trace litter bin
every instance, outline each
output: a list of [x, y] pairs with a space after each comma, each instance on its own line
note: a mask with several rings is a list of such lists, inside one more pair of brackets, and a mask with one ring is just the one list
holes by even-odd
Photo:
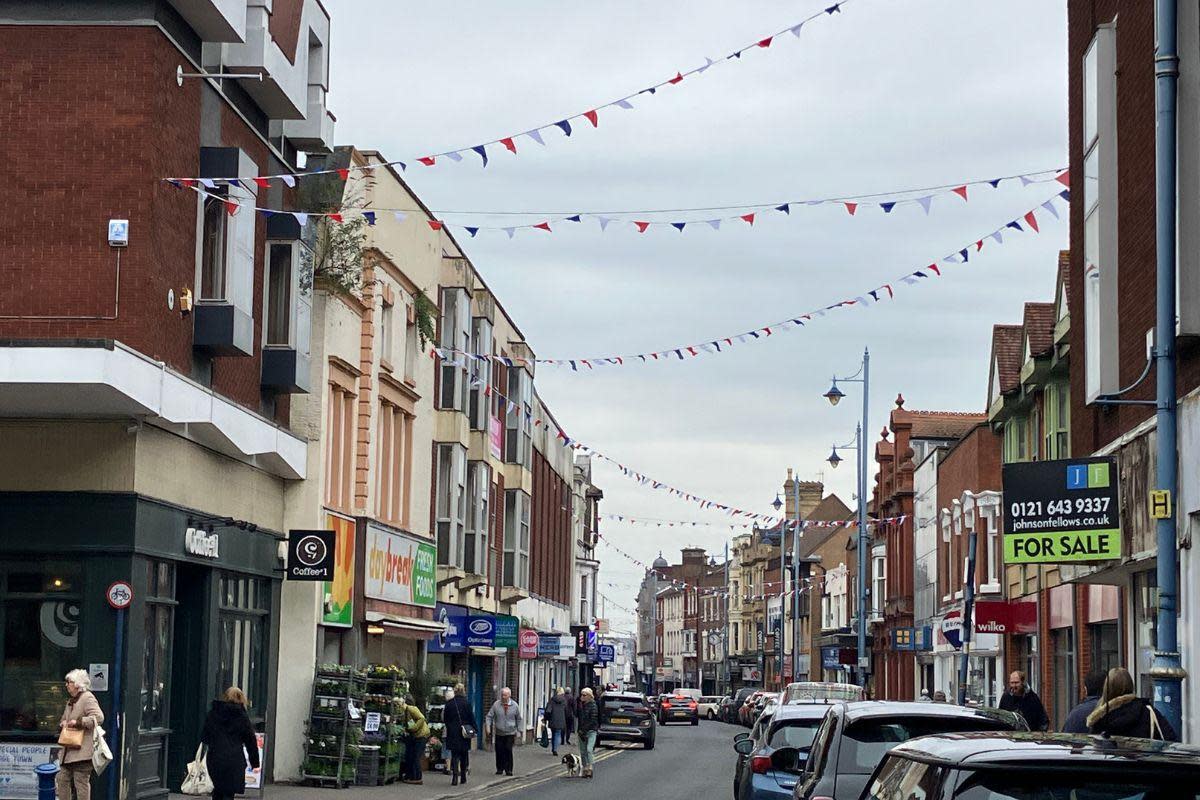
[[34, 770], [37, 776], [38, 790], [38, 800], [55, 800], [56, 791], [55, 788], [55, 778], [59, 770], [59, 765], [52, 763], [47, 763], [36, 766]]

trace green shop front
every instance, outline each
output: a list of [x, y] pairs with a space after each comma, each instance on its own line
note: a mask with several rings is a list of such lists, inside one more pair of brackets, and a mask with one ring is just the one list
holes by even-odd
[[[177, 792], [211, 701], [229, 686], [240, 686], [250, 698], [249, 712], [256, 729], [269, 738], [278, 631], [272, 613], [279, 603], [279, 535], [247, 525], [128, 493], [0, 493], [0, 742], [0, 757], [17, 751], [39, 755], [38, 746], [50, 747], [57, 739], [57, 724], [66, 700], [62, 676], [78, 667], [92, 674], [94, 692], [104, 712], [116, 775], [94, 779], [95, 797], [109, 797], [110, 784], [120, 798], [154, 798]], [[4, 781], [5, 760], [0, 759], [0, 798], [35, 798], [22, 779]], [[124, 581], [132, 588], [132, 599], [122, 612], [110, 605], [109, 588]], [[119, 615], [123, 646], [117, 645]]]

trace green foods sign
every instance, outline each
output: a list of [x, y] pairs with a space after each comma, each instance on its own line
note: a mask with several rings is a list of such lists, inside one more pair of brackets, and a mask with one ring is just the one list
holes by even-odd
[[1116, 559], [1121, 557], [1121, 540], [1118, 477], [1115, 459], [1104, 457], [1007, 464], [1003, 468], [1004, 512], [1004, 550], [1006, 563], [1059, 563]]
[[366, 569], [364, 595], [369, 598], [431, 608], [436, 605], [436, 548], [432, 543], [369, 524], [366, 536]]

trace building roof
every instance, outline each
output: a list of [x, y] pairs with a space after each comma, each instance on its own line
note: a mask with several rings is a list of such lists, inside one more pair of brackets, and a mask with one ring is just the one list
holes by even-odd
[[1045, 354], [1052, 350], [1054, 345], [1055, 306], [1053, 302], [1027, 302], [1024, 306], [1024, 336], [1028, 338], [1029, 344], [1029, 355], [1035, 357]]
[[955, 412], [897, 409], [893, 415], [897, 417], [904, 413], [911, 416], [910, 440], [917, 439], [959, 439], [967, 433], [977, 424], [986, 420], [986, 414], [973, 412]]
[[993, 369], [999, 371], [999, 387], [1002, 394], [1019, 388], [1021, 366], [1023, 361], [1022, 347], [1024, 329], [1022, 325], [1006, 325], [998, 324], [993, 326], [992, 347], [992, 355]]
[[1070, 250], [1061, 250], [1059, 253], [1057, 278], [1056, 281], [1064, 286], [1064, 294], [1069, 293], [1070, 281]]

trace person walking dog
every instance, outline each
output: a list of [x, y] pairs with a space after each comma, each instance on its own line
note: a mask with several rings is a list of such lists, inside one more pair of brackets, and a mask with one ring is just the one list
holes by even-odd
[[73, 669], [65, 675], [65, 687], [69, 697], [60, 720], [59, 744], [63, 747], [60, 770], [55, 777], [56, 794], [59, 800], [90, 800], [94, 729], [104, 721], [104, 715], [95, 697], [90, 690], [91, 680], [88, 673], [81, 669]]
[[447, 748], [451, 752], [450, 769], [453, 785], [466, 784], [469, 765], [469, 751], [476, 733], [475, 728], [475, 714], [465, 696], [466, 690], [462, 682], [455, 685], [452, 698], [448, 700], [443, 711], [443, 721], [445, 725], [445, 740]]
[[228, 687], [220, 700], [213, 701], [204, 723], [201, 735], [201, 743], [207, 746], [206, 766], [213, 785], [212, 800], [230, 800], [236, 795], [245, 793], [245, 779], [248, 757], [250, 766], [256, 773], [260, 768], [256, 736], [247, 713], [248, 699], [239, 687]]
[[501, 691], [501, 697], [494, 702], [485, 719], [485, 727], [489, 735], [494, 736], [496, 757], [496, 774], [513, 775], [513, 747], [516, 736], [523, 731], [524, 721], [519, 704], [513, 701], [511, 689], [505, 686]]
[[591, 688], [584, 688], [581, 692], [580, 698], [582, 703], [578, 719], [578, 730], [580, 757], [582, 764], [582, 777], [593, 778], [594, 750], [599, 724], [599, 716], [598, 707]]

